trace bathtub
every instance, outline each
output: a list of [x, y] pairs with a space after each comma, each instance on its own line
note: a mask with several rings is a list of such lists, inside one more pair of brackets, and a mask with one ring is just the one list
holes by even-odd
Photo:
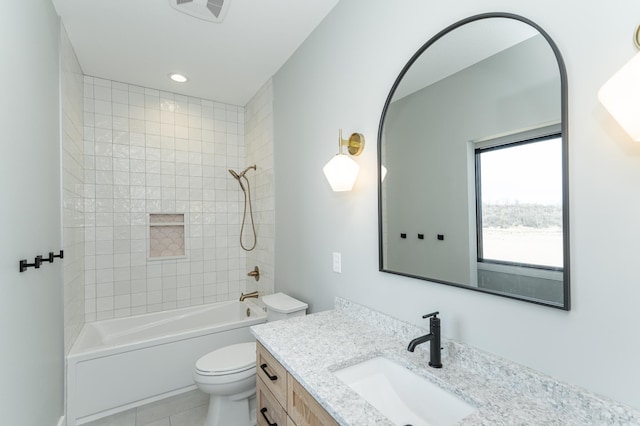
[[253, 341], [249, 326], [267, 321], [263, 308], [248, 300], [243, 302], [231, 301], [117, 319], [86, 323], [67, 357], [67, 382], [66, 411], [67, 426], [80, 425], [106, 416], [197, 388], [191, 377], [197, 359], [208, 352], [230, 344]]

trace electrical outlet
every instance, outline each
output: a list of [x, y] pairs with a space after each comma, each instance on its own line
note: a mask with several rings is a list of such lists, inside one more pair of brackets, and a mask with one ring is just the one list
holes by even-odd
[[333, 254], [333, 272], [340, 273], [341, 273], [341, 253], [335, 252]]

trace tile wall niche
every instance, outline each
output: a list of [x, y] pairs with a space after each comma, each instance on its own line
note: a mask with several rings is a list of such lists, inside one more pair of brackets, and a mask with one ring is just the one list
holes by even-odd
[[67, 354], [85, 322], [84, 305], [85, 301], [84, 264], [84, 168], [83, 145], [83, 74], [70, 41], [63, 26], [61, 24], [60, 39], [60, 57], [61, 71], [60, 75], [61, 95], [62, 180], [63, 202], [64, 297], [64, 344], [65, 352]]
[[[247, 284], [247, 291], [259, 290], [260, 294], [272, 294], [275, 290], [274, 275], [274, 236], [275, 232], [274, 187], [273, 130], [273, 118], [272, 114], [273, 96], [272, 80], [270, 79], [245, 107], [246, 152], [247, 166], [256, 164], [257, 168], [253, 180], [249, 171], [252, 193], [254, 216], [258, 238], [256, 248], [247, 253], [247, 264], [248, 270], [259, 265], [261, 276], [258, 282], [251, 278]], [[245, 246], [252, 243], [250, 228], [245, 227]]]
[[[247, 285], [246, 253], [239, 247], [240, 216], [242, 212], [242, 193], [227, 169], [244, 169], [245, 163], [244, 108], [236, 106], [85, 76], [84, 81], [84, 135], [85, 239], [85, 320], [90, 321], [120, 317], [238, 298]], [[185, 259], [148, 260], [148, 217], [150, 213], [185, 214]]]

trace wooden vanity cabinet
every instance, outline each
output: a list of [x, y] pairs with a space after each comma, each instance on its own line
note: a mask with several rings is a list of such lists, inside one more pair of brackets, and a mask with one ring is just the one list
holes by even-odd
[[257, 351], [257, 426], [338, 426], [338, 424], [303, 387], [294, 377], [290, 375], [282, 365], [258, 342]]
[[286, 425], [293, 422], [288, 417], [287, 413], [281, 404], [277, 400], [271, 391], [269, 391], [266, 385], [261, 378], [257, 378], [257, 385], [256, 395], [257, 399], [257, 426], [269, 426], [269, 424]]
[[281, 406], [286, 408], [287, 402], [287, 371], [258, 341], [257, 345], [256, 368], [256, 375], [258, 379], [262, 379], [264, 386], [270, 391]]

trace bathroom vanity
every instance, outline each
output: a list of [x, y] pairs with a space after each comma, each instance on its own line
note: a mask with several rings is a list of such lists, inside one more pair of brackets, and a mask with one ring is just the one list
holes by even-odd
[[257, 426], [287, 425], [292, 426], [318, 426], [322, 425], [333, 426], [339, 425], [304, 388], [259, 342], [257, 348]]
[[[419, 345], [413, 354], [406, 349], [410, 340], [425, 333], [424, 329], [397, 320], [346, 300], [337, 298], [335, 309], [289, 320], [257, 325], [250, 328], [259, 343], [257, 367], [258, 373], [258, 425], [269, 425], [261, 412], [265, 407], [268, 421], [280, 425], [331, 425], [356, 426], [408, 424], [390, 420], [385, 408], [363, 396], [338, 377], [341, 371], [377, 358], [383, 358], [403, 368], [408, 374], [429, 382], [455, 399], [473, 407], [465, 417], [450, 424], [469, 425], [509, 425], [513, 424], [584, 425], [640, 424], [640, 412], [616, 402], [598, 396], [516, 364], [451, 340], [443, 340], [442, 369], [428, 367], [429, 355], [427, 345]], [[425, 396], [412, 404], [428, 405], [430, 397]], [[277, 380], [270, 380], [268, 376], [277, 376]], [[414, 426], [421, 424], [412, 420]]]

